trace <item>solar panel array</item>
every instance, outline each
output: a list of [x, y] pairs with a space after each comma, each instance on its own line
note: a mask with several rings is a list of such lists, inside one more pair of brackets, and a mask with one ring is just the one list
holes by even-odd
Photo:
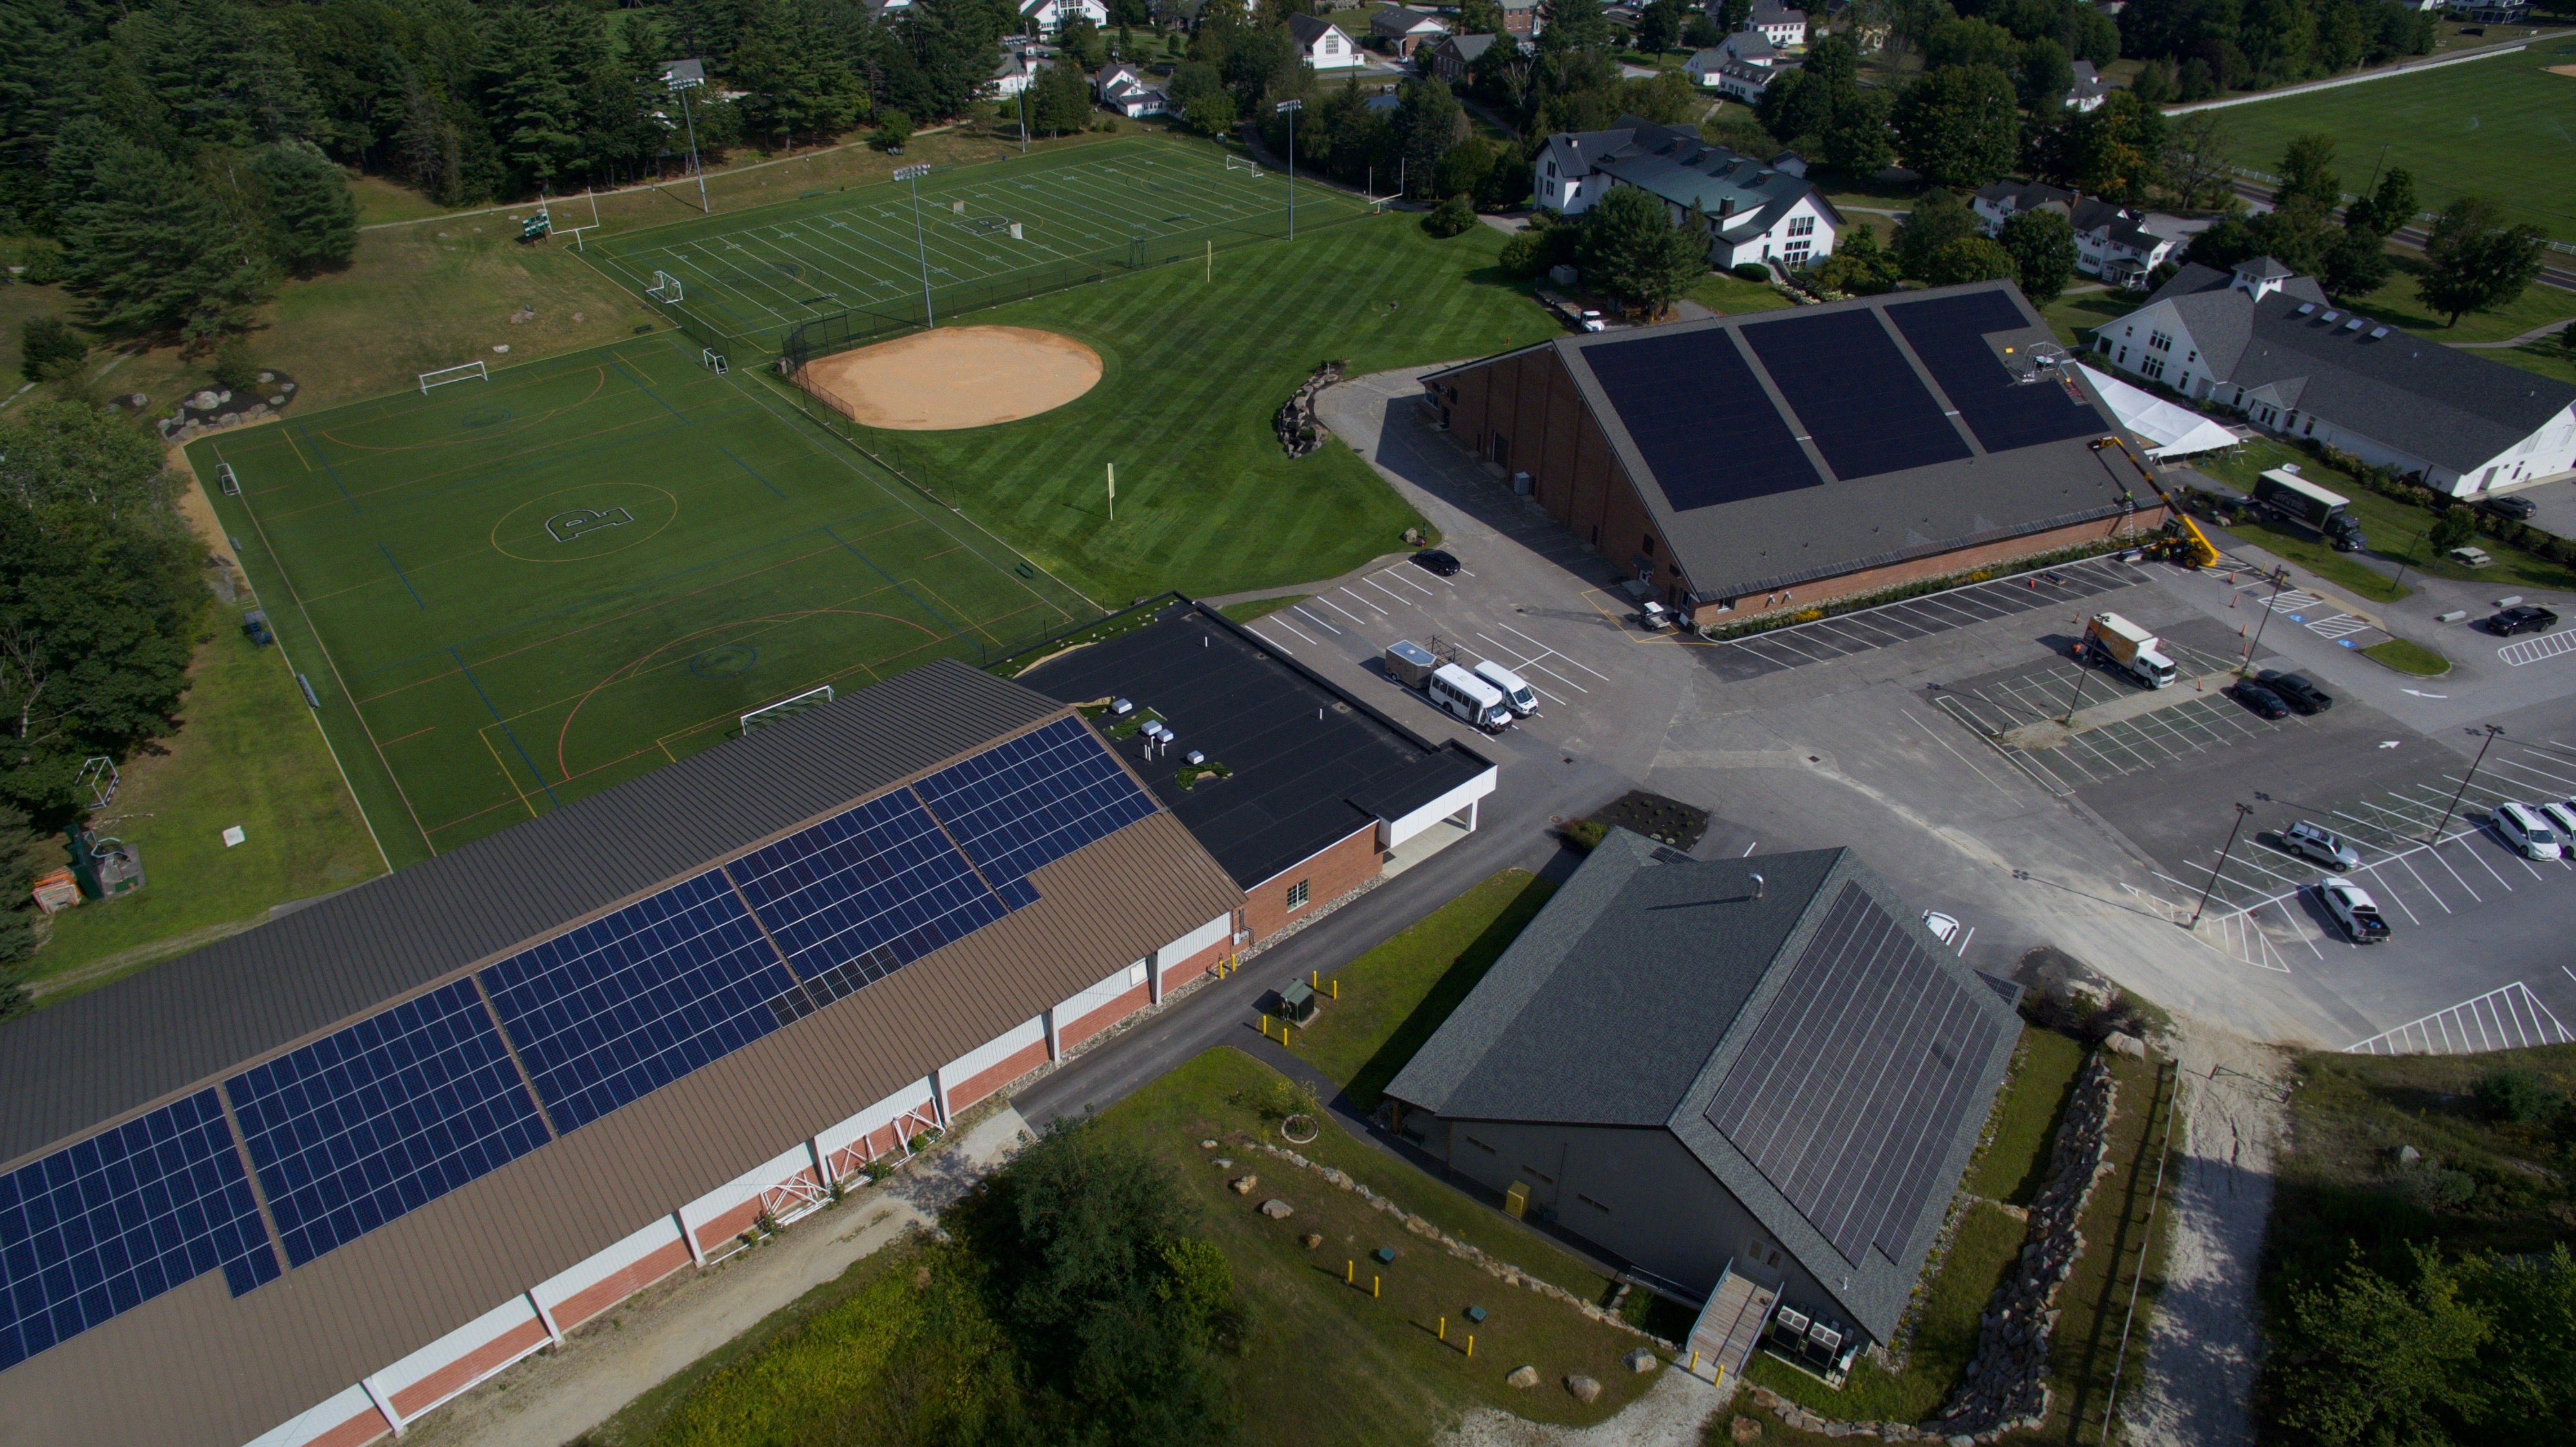
[[281, 1271], [223, 1108], [227, 1096], [291, 1264], [303, 1264], [546, 1143], [549, 1131], [570, 1132], [1038, 899], [1029, 873], [1155, 811], [1154, 803], [1080, 721], [1066, 718], [815, 825], [241, 1073], [173, 1104], [0, 1177], [0, 1369], [220, 1266], [237, 1296]]
[[1848, 480], [1965, 459], [1973, 454], [1870, 309], [1797, 315], [1742, 327], [1743, 335], [1837, 477]]
[[219, 1267], [236, 1297], [281, 1274], [215, 1091], [208, 1089], [0, 1176], [0, 1370]]
[[225, 1087], [291, 1264], [299, 1266], [546, 1143], [549, 1135], [472, 981], [461, 979], [226, 1080]]
[[1824, 481], [1723, 327], [1681, 332], [1632, 334], [1584, 348], [1582, 354], [1674, 510], [1684, 511], [1821, 485]]
[[720, 871], [711, 871], [480, 971], [484, 986], [556, 1128], [569, 1132], [776, 1029], [767, 1000], [795, 984]]
[[1892, 1261], [1900, 1258], [2003, 1030], [1981, 1002], [1857, 885], [1847, 881], [1704, 1114], [1849, 1262], [1873, 1245]]
[[2003, 292], [1990, 290], [1888, 306], [1887, 313], [1989, 452], [2000, 452], [2102, 434], [2104, 425], [2093, 407], [2068, 395], [2064, 387], [2021, 383], [1984, 338], [1990, 333], [2028, 330], [2029, 323]]

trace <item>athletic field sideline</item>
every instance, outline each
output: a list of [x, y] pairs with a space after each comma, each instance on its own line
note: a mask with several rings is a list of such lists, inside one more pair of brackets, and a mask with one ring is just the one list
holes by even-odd
[[[1025, 295], [1045, 272], [1076, 280], [1085, 270], [1133, 269], [1287, 233], [1288, 180], [1284, 175], [1232, 158], [1212, 144], [1172, 137], [1139, 138], [938, 172], [920, 180], [918, 245], [910, 184], [888, 183], [809, 196], [769, 207], [596, 238], [584, 254], [639, 293], [671, 302], [744, 346], [774, 352], [794, 324], [851, 309], [916, 323], [921, 316], [923, 252], [939, 318]], [[1366, 202], [1310, 181], [1296, 187], [1299, 226], [1322, 226], [1367, 212]]]
[[940, 656], [991, 659], [1099, 611], [949, 510], [928, 503], [807, 422], [762, 382], [707, 370], [693, 341], [671, 332], [200, 441], [188, 450], [294, 667], [312, 683], [324, 728], [388, 856], [398, 866], [448, 849], [708, 746], [738, 731], [740, 714], [825, 686], [854, 688]]

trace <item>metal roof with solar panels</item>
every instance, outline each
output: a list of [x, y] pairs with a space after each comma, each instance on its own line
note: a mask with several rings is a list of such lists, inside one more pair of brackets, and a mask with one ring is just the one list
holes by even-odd
[[1448, 1120], [1590, 1130], [1666, 1129], [1876, 1340], [1888, 1340], [1981, 1131], [2017, 1039], [2016, 987], [1980, 974], [1937, 942], [1883, 882], [1846, 848], [1703, 862], [1616, 830], [1566, 883], [1386, 1089], [1390, 1098]]
[[[2075, 369], [2032, 361], [2063, 354], [2044, 321], [2008, 280], [1560, 338], [1539, 345], [1554, 352], [1664, 539], [1694, 600], [1726, 600], [2157, 506], [2089, 444], [2123, 431], [2114, 413], [2075, 377]], [[1425, 376], [1428, 386], [1499, 360], [1487, 359]]]
[[[617, 853], [637, 802], [735, 817], [735, 846], [680, 872], [646, 893], [600, 910], [559, 895], [569, 916], [505, 951], [453, 958], [423, 987], [315, 1036], [284, 1039], [146, 1112], [54, 1145], [0, 1174], [0, 1372], [220, 1269], [233, 1298], [302, 1279], [300, 1269], [999, 922], [1043, 906], [1048, 867], [1159, 812], [1152, 798], [1080, 719], [1024, 689], [936, 664], [924, 685], [884, 684], [819, 711], [565, 810], [572, 846], [596, 858], [568, 858], [563, 839], [499, 836], [459, 852], [486, 861], [468, 887], [505, 890], [540, 858], [572, 875]], [[947, 717], [912, 724], [934, 735], [973, 729], [977, 703], [996, 710], [971, 753], [931, 744], [914, 752], [944, 763], [784, 832], [754, 822], [776, 817], [777, 800], [693, 807], [693, 791], [715, 773], [724, 791], [831, 791], [833, 781], [793, 775], [796, 747], [856, 742], [875, 716], [944, 703]], [[439, 860], [303, 912], [362, 930], [389, 930], [441, 888]], [[124, 1002], [140, 1048], [187, 1031], [170, 993], [130, 982], [97, 993]], [[322, 954], [267, 960], [279, 991], [243, 1029], [291, 1030], [276, 1013], [336, 963]], [[1190, 895], [1173, 916], [1203, 919], [1207, 898], [1240, 898], [1200, 853], [1187, 881], [1160, 867], [1134, 887]], [[47, 1012], [9, 1025], [0, 1043], [41, 1057], [83, 1012]], [[258, 937], [293, 938], [274, 924], [224, 948], [255, 962]], [[148, 1092], [148, 1080], [99, 1078], [92, 1091]], [[181, 989], [195, 964], [164, 965]], [[1170, 820], [1159, 840], [1187, 838]]]

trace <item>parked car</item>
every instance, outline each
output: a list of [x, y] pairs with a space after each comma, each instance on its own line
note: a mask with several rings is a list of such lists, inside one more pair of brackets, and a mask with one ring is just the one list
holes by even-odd
[[2251, 680], [2240, 680], [2229, 688], [2229, 692], [2242, 704], [2266, 719], [2281, 719], [2288, 715], [2289, 709], [2280, 696], [2262, 684]]
[[1459, 573], [1463, 566], [1458, 558], [1446, 550], [1438, 549], [1424, 549], [1412, 555], [1411, 560], [1414, 564], [1441, 577], [1452, 577]]
[[2562, 841], [2576, 840], [2576, 800], [2568, 803], [2545, 803], [2538, 806], [2540, 812], [2558, 834]]
[[2546, 632], [2558, 623], [2559, 617], [2550, 609], [2535, 605], [2520, 605], [2502, 610], [2485, 621], [2486, 629], [2493, 634], [2507, 637], [2528, 632]]
[[2480, 547], [2472, 546], [2461, 546], [2449, 550], [2445, 555], [2450, 560], [2470, 568], [2485, 568], [2493, 563], [2493, 557]]
[[2357, 849], [2323, 826], [2309, 821], [2298, 821], [2280, 831], [2281, 847], [2285, 850], [2312, 860], [2335, 870], [2358, 869], [2360, 861]]
[[2499, 835], [2525, 857], [2538, 860], [2555, 860], [2561, 857], [2564, 839], [2537, 808], [2519, 802], [2502, 802], [2493, 809], [2491, 819]]
[[2327, 876], [2317, 887], [2320, 899], [2329, 914], [2352, 942], [2362, 944], [2386, 941], [2392, 932], [2368, 893], [2341, 876]]
[[2527, 520], [2537, 512], [2536, 504], [2527, 497], [2508, 495], [2487, 498], [2480, 504], [2484, 509], [2498, 516], [2516, 520]]
[[2333, 707], [2333, 697], [2302, 676], [2267, 669], [2258, 676], [2261, 684], [2279, 697], [2293, 710], [2302, 715], [2312, 715], [2324, 712]]

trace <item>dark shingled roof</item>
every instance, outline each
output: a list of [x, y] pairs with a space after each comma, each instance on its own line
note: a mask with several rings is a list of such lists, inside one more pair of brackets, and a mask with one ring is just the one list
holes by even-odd
[[1386, 1095], [1444, 1118], [1669, 1129], [1876, 1339], [1888, 1340], [1978, 1137], [2018, 1035], [2012, 987], [1980, 975], [1943, 947], [1848, 849], [1701, 862], [1624, 831], [1612, 831], [1386, 1089]]
[[[1248, 890], [1379, 819], [1396, 820], [1494, 768], [1486, 758], [1454, 742], [1434, 744], [1298, 664], [1272, 653], [1211, 607], [1176, 604], [1143, 628], [1053, 658], [1020, 675], [1019, 681], [1071, 704], [1122, 696], [1161, 715], [1179, 738], [1174, 751], [1149, 761], [1139, 737], [1113, 741], [1113, 747], [1235, 880]], [[1191, 748], [1234, 772], [1181, 790], [1174, 775]]]

